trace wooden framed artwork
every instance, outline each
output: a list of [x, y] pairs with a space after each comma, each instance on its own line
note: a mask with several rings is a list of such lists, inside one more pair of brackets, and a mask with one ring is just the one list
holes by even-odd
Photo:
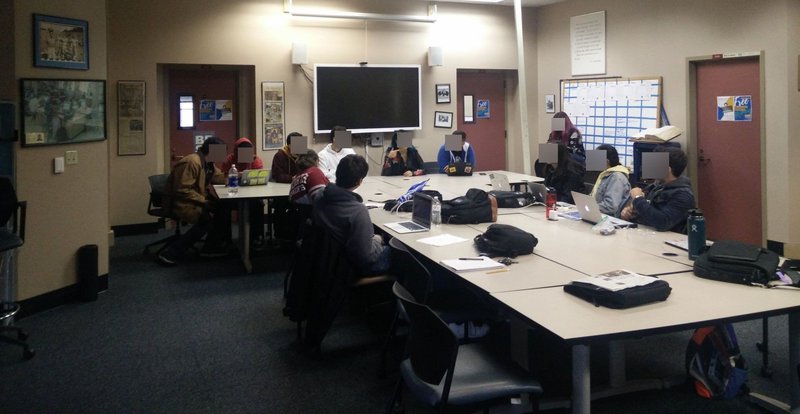
[[105, 80], [43, 79], [21, 79], [22, 114], [21, 118], [22, 146], [54, 145], [106, 140], [106, 125]]
[[89, 48], [88, 25], [87, 21], [38, 14], [33, 14], [34, 66], [41, 67], [84, 70], [89, 70]]
[[263, 133], [262, 150], [267, 150], [280, 149], [284, 146], [285, 136], [284, 130], [285, 116], [284, 85], [284, 81], [266, 81], [262, 83], [262, 117]]
[[117, 92], [118, 104], [117, 108], [118, 144], [118, 155], [122, 156], [131, 155], [146, 155], [145, 111], [145, 88], [146, 86], [144, 81], [118, 81], [117, 86]]

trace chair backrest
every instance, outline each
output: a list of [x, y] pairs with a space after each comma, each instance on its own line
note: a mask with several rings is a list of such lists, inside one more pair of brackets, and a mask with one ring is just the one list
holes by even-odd
[[396, 281], [393, 287], [393, 292], [409, 317], [410, 329], [407, 341], [406, 353], [414, 373], [421, 381], [435, 385], [442, 383], [442, 378], [445, 378], [443, 387], [441, 404], [446, 404], [448, 397], [459, 346], [457, 337], [444, 321], [437, 316], [430, 308], [415, 301], [409, 292]]
[[164, 201], [167, 195], [167, 191], [166, 190], [169, 178], [169, 174], [150, 175], [148, 178], [150, 186], [150, 194], [148, 208], [148, 213], [152, 215], [155, 209], [159, 209], [164, 208]]
[[388, 244], [391, 249], [391, 265], [390, 272], [412, 296], [418, 303], [426, 303], [428, 295], [432, 289], [432, 276], [426, 267], [410, 252], [406, 246], [396, 238], [392, 238]]
[[18, 206], [18, 202], [15, 190], [9, 177], [0, 177], [0, 227], [5, 227], [9, 220], [15, 213]]
[[[24, 242], [25, 236], [26, 206], [26, 202], [17, 200], [17, 195], [9, 177], [0, 177], [0, 232], [3, 236], [1, 243], [4, 250], [21, 246]], [[10, 224], [11, 230], [7, 230]]]

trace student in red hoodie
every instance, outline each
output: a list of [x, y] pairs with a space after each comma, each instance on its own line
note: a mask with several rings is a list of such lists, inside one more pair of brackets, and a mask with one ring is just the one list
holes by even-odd
[[264, 169], [264, 164], [262, 160], [257, 154], [255, 150], [253, 152], [253, 160], [238, 160], [238, 148], [252, 148], [253, 146], [252, 142], [247, 137], [241, 137], [234, 144], [233, 151], [228, 155], [226, 160], [223, 164], [221, 169], [224, 174], [227, 174], [234, 162], [239, 173], [247, 169]]

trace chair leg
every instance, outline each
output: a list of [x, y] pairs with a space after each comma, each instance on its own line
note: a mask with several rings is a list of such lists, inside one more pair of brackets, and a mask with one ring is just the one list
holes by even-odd
[[23, 353], [25, 359], [30, 359], [35, 356], [35, 352], [24, 340], [24, 338], [27, 338], [27, 334], [20, 328], [11, 326], [4, 326], [1, 332], [16, 332], [18, 339], [8, 337], [4, 335], [0, 335], [0, 342], [6, 343], [19, 346], [24, 349], [24, 355]]
[[399, 312], [396, 310], [390, 326], [390, 328], [381, 351], [379, 363], [379, 367], [378, 378], [382, 379], [386, 377], [387, 363], [387, 358], [389, 351], [390, 346], [396, 337], [396, 333], [399, 316]]
[[760, 372], [761, 376], [765, 378], [770, 378], [773, 373], [772, 369], [769, 366], [769, 333], [768, 318], [764, 317], [762, 320], [762, 340], [760, 343], [756, 343], [757, 348], [762, 354], [762, 366]]
[[[398, 380], [390, 401], [386, 409], [386, 414], [393, 414], [396, 412], [403, 412], [402, 401], [402, 390], [403, 382], [402, 377]], [[395, 408], [399, 409], [395, 412]]]

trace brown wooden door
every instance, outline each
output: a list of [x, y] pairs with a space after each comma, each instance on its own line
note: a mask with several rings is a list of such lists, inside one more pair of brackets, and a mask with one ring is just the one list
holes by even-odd
[[[708, 239], [734, 239], [756, 245], [762, 245], [761, 127], [760, 110], [761, 105], [759, 65], [759, 57], [741, 58], [703, 61], [695, 63], [696, 72], [697, 174], [699, 207], [705, 212]], [[726, 109], [718, 109], [718, 103], [723, 101], [722, 97], [749, 97], [751, 101], [750, 120], [731, 121], [717, 120], [733, 115]]]
[[[457, 128], [463, 130], [467, 135], [467, 139], [473, 147], [478, 171], [495, 170], [506, 170], [505, 103], [505, 73], [501, 71], [457, 71]], [[478, 118], [479, 112], [475, 110], [475, 123], [464, 123], [464, 107], [463, 98], [465, 94], [474, 96], [474, 101], [476, 108], [479, 101], [488, 102], [489, 113], [487, 117]]]
[[[172, 162], [176, 161], [195, 150], [194, 136], [196, 131], [206, 131], [223, 139], [228, 145], [228, 151], [232, 150], [233, 144], [238, 138], [238, 120], [237, 83], [238, 75], [236, 71], [226, 70], [200, 69], [195, 70], [189, 69], [170, 69], [169, 74], [170, 146], [170, 157]], [[201, 100], [207, 100], [230, 101], [233, 105], [231, 119], [210, 121], [200, 121], [199, 116], [200, 104]], [[178, 96], [187, 94], [193, 96], [195, 108], [195, 129], [180, 129], [178, 119]]]

